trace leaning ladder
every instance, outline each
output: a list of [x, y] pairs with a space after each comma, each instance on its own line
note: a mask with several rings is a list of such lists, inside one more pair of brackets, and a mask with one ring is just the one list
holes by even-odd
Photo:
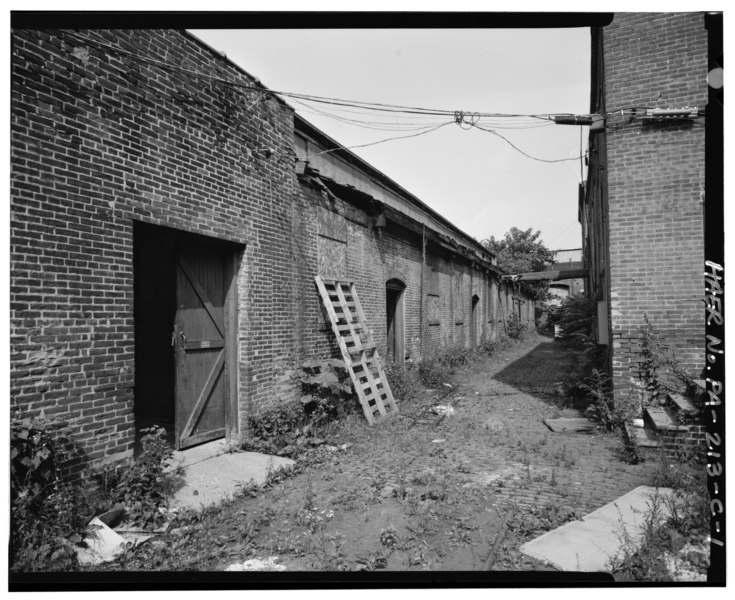
[[332, 280], [323, 280], [319, 275], [315, 280], [323, 303], [329, 316], [331, 325], [355, 390], [358, 396], [369, 424], [372, 425], [398, 412], [397, 407], [379, 357], [377, 349], [366, 323], [365, 317], [358, 299], [354, 283]]

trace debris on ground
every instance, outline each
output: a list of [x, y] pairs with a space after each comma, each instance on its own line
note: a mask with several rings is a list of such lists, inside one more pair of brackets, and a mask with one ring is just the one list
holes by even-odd
[[89, 534], [84, 540], [87, 548], [77, 548], [77, 556], [80, 564], [85, 565], [96, 565], [105, 562], [111, 561], [124, 550], [126, 542], [124, 538], [102, 522], [99, 518], [95, 517], [90, 521], [88, 530]]
[[256, 558], [247, 560], [241, 563], [235, 563], [228, 566], [225, 570], [230, 572], [251, 571], [284, 571], [288, 568], [286, 566], [278, 563], [279, 558], [277, 556], [273, 557], [269, 557], [264, 560]]
[[438, 405], [436, 406], [432, 406], [429, 410], [434, 414], [441, 416], [452, 416], [455, 412], [454, 408], [450, 405]]
[[394, 486], [387, 485], [382, 488], [380, 495], [383, 498], [391, 498], [397, 496], [396, 489]]
[[591, 432], [595, 429], [593, 423], [585, 417], [576, 417], [572, 418], [544, 419], [544, 422], [550, 430], [557, 433], [576, 432]]

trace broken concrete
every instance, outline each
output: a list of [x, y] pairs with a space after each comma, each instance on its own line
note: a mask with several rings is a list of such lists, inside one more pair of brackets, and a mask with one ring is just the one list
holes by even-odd
[[638, 446], [643, 447], [654, 448], [662, 446], [660, 440], [655, 432], [643, 427], [628, 427], [627, 430], [628, 434], [635, 442]]
[[645, 414], [650, 420], [657, 431], [685, 431], [689, 429], [685, 426], [679, 426], [668, 412], [663, 408], [649, 406], [645, 408]]
[[288, 570], [286, 566], [278, 563], [279, 557], [275, 557], [269, 557], [265, 560], [256, 558], [247, 560], [242, 563], [237, 563], [229, 565], [224, 571], [283, 571]]
[[669, 516], [667, 504], [662, 500], [672, 498], [673, 490], [669, 488], [656, 488], [648, 486], [639, 486], [627, 494], [587, 515], [583, 519], [565, 524], [521, 546], [521, 551], [530, 557], [545, 561], [564, 571], [604, 572], [609, 570], [611, 562], [622, 554], [626, 548], [630, 550], [638, 548], [642, 541], [645, 519], [651, 508], [654, 497], [658, 494], [659, 502], [659, 515], [662, 519]]
[[170, 507], [197, 509], [229, 499], [235, 495], [241, 486], [264, 484], [269, 473], [296, 464], [291, 459], [254, 452], [236, 452], [224, 453], [224, 443], [216, 442], [212, 444], [207, 444], [177, 453], [177, 465], [183, 468], [183, 485], [175, 494]]

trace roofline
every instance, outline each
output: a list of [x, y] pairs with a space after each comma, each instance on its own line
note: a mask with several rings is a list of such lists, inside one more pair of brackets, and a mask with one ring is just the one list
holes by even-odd
[[[393, 191], [397, 193], [412, 204], [438, 221], [451, 230], [466, 243], [487, 254], [494, 257], [494, 253], [487, 249], [483, 245], [426, 204], [399, 184], [348, 149], [300, 115], [295, 110], [288, 102], [279, 96], [277, 92], [272, 92], [274, 97], [294, 113], [294, 130], [303, 132], [319, 140], [344, 159], [355, 164], [358, 168], [377, 180]], [[216, 49], [190, 31], [184, 28], [183, 33], [227, 63], [236, 70], [255, 82], [254, 83], [264, 89], [269, 90], [258, 78], [227, 57], [226, 53]]]
[[316, 138], [323, 143], [333, 153], [354, 164], [361, 170], [382, 183], [392, 191], [397, 193], [412, 204], [450, 229], [465, 241], [480, 250], [493, 256], [496, 256], [475, 239], [426, 204], [395, 181], [343, 146], [333, 138], [319, 129], [299, 114], [294, 113], [295, 130]]
[[[183, 34], [189, 37], [222, 60], [230, 66], [248, 78], [253, 80], [254, 84], [268, 91], [271, 91], [258, 77], [249, 72], [229, 58], [227, 56], [225, 52], [218, 50], [187, 29], [182, 29]], [[276, 93], [272, 92], [272, 97], [276, 98], [283, 105], [295, 113], [295, 109], [287, 102]]]

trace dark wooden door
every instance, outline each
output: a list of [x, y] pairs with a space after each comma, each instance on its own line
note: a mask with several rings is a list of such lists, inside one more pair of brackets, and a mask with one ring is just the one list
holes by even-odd
[[405, 287], [400, 281], [395, 279], [389, 281], [386, 285], [386, 313], [387, 335], [387, 360], [390, 362], [397, 362], [402, 364], [404, 359], [403, 320], [403, 308], [402, 297]]
[[181, 241], [176, 258], [176, 314], [172, 340], [176, 355], [176, 399], [175, 440], [177, 448], [183, 448], [225, 436], [227, 407], [229, 395], [228, 373], [226, 355], [226, 300], [228, 255], [226, 249], [216, 246]]
[[472, 298], [471, 311], [470, 330], [471, 344], [474, 349], [478, 344], [478, 312], [479, 298], [476, 294]]
[[387, 329], [387, 359], [391, 362], [395, 361], [396, 353], [396, 314], [397, 296], [399, 292], [391, 289], [386, 289], [386, 307]]

